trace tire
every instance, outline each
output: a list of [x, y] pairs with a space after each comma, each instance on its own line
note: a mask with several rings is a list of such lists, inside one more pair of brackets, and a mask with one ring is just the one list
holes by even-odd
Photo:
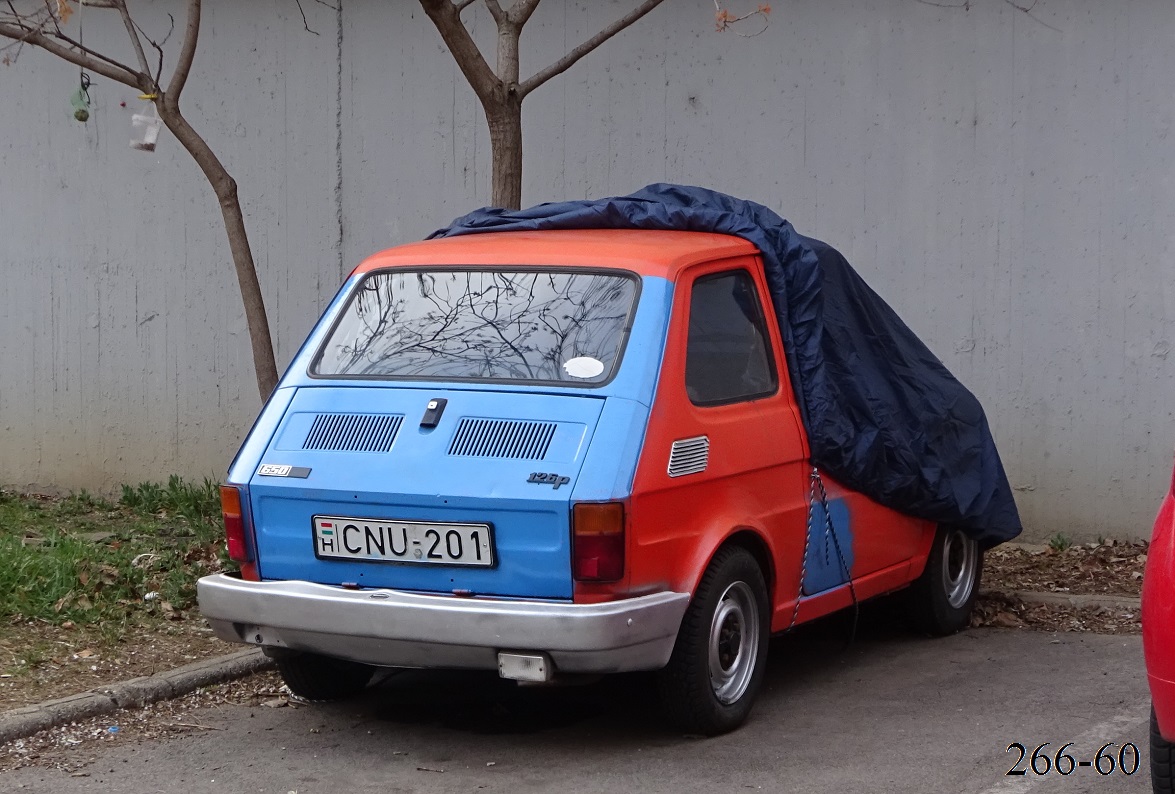
[[924, 571], [907, 592], [909, 615], [916, 630], [936, 636], [943, 636], [955, 633], [968, 626], [982, 577], [983, 553], [977, 542], [967, 536], [959, 528], [939, 526]]
[[1159, 730], [1153, 704], [1150, 715], [1150, 764], [1152, 788], [1154, 794], [1172, 794], [1175, 790], [1175, 746], [1163, 738]]
[[657, 674], [658, 691], [666, 717], [684, 732], [711, 736], [728, 732], [740, 726], [748, 716], [765, 674], [770, 624], [769, 600], [764, 574], [751, 554], [739, 546], [729, 546], [719, 550], [707, 569], [685, 615], [668, 665]]
[[342, 699], [356, 695], [364, 690], [374, 673], [374, 667], [362, 663], [307, 653], [299, 653], [279, 656], [275, 660], [279, 672], [285, 683], [293, 694], [310, 701], [328, 701]]

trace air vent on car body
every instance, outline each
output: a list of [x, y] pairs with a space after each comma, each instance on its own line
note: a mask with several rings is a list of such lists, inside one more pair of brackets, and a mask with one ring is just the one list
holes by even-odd
[[317, 414], [302, 446], [303, 450], [318, 450], [369, 452], [385, 452], [389, 451], [403, 420], [403, 415], [377, 414], [334, 414]]
[[557, 426], [556, 422], [514, 420], [462, 418], [449, 449], [449, 455], [464, 456], [541, 460], [545, 458]]
[[675, 477], [702, 472], [708, 467], [709, 440], [706, 435], [673, 441], [668, 468], [669, 477]]

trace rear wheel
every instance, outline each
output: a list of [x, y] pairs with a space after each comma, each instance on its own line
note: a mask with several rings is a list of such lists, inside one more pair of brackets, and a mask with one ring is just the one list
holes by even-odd
[[939, 526], [924, 571], [907, 592], [911, 618], [917, 629], [936, 636], [952, 634], [968, 626], [981, 580], [983, 553], [976, 541], [957, 528]]
[[1160, 733], [1153, 705], [1150, 716], [1150, 761], [1152, 788], [1154, 794], [1172, 794], [1175, 790], [1175, 748], [1172, 743], [1164, 739]]
[[658, 675], [658, 688], [666, 715], [680, 728], [691, 733], [714, 735], [734, 730], [746, 720], [764, 676], [769, 634], [769, 603], [765, 578], [753, 556], [742, 547], [732, 546], [720, 550], [709, 566], [684, 617], [670, 661]]
[[285, 683], [293, 694], [308, 700], [327, 701], [347, 698], [362, 692], [370, 681], [375, 669], [371, 666], [353, 661], [334, 658], [311, 653], [287, 654], [275, 658], [276, 665]]

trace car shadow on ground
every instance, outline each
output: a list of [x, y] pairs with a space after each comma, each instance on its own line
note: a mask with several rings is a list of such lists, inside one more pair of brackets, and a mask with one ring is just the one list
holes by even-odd
[[[359, 705], [362, 716], [377, 723], [487, 735], [516, 735], [541, 733], [574, 727], [591, 730], [597, 725], [620, 740], [685, 738], [662, 720], [657, 697], [655, 676], [651, 673], [614, 675], [568, 685], [527, 686], [500, 679], [494, 672], [466, 672], [407, 670], [379, 676], [361, 700], [351, 701], [345, 706], [352, 711]], [[771, 639], [766, 676], [757, 711], [772, 711], [773, 702], [787, 700], [789, 693], [825, 675], [831, 664], [852, 666], [884, 646], [929, 642], [905, 628], [897, 601], [882, 600], [863, 605], [856, 616], [851, 609], [800, 627]]]

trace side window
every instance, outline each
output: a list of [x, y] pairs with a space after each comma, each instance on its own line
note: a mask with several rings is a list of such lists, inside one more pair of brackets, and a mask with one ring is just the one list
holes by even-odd
[[743, 269], [700, 277], [692, 287], [686, 357], [686, 389], [691, 402], [698, 406], [718, 405], [768, 396], [776, 391], [778, 383], [758, 294], [750, 274]]

